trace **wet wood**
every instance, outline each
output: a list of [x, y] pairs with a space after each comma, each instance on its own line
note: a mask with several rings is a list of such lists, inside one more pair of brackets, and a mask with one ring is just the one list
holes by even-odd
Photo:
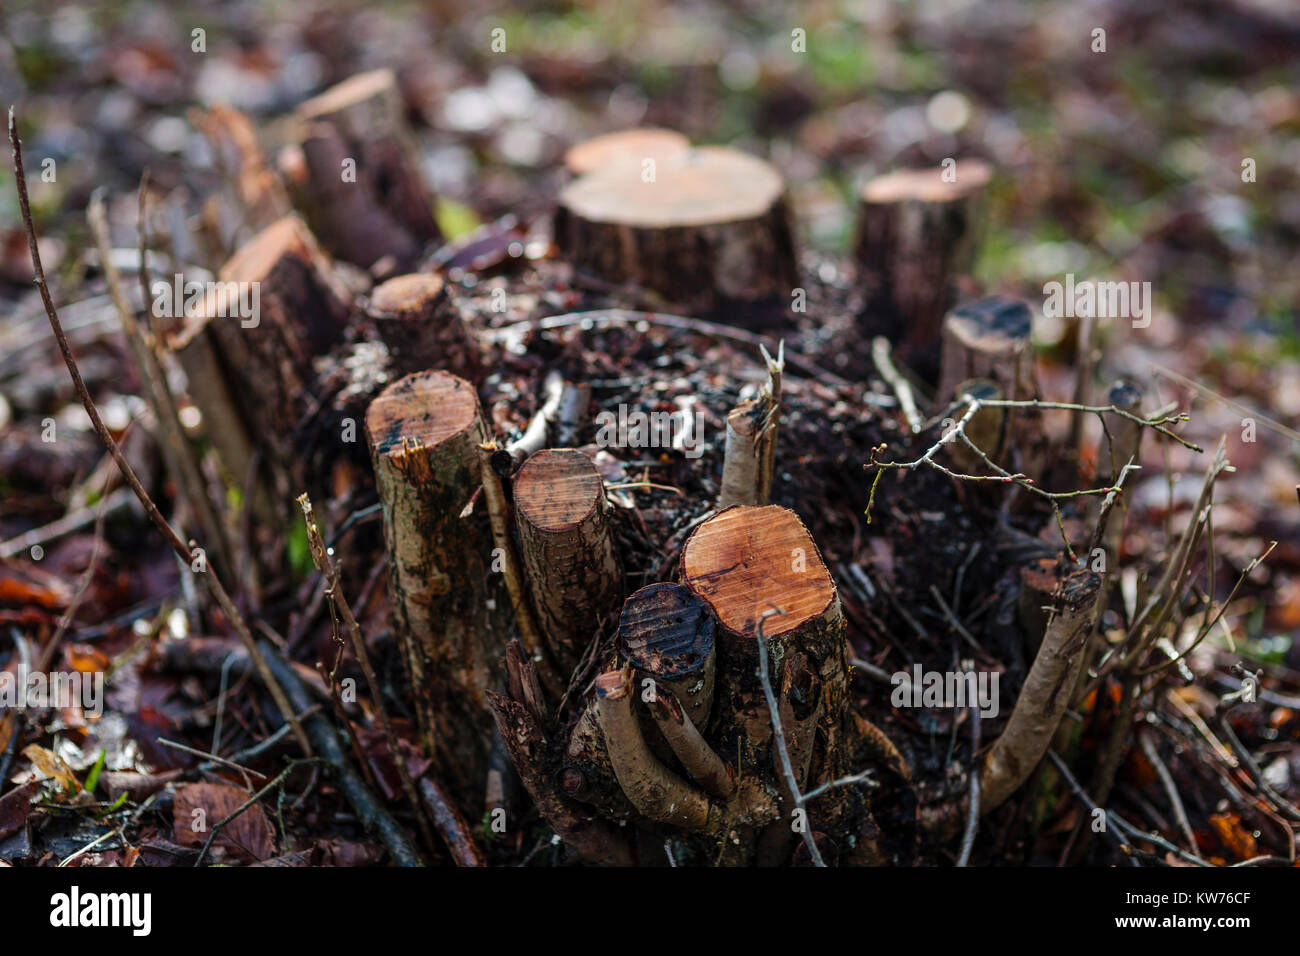
[[969, 379], [987, 379], [997, 383], [1006, 398], [1016, 400], [1031, 399], [1036, 393], [1031, 342], [1032, 319], [1028, 305], [1020, 300], [1001, 297], [991, 297], [961, 305], [951, 311], [944, 319], [940, 381], [937, 394], [941, 401], [946, 402], [955, 398], [957, 385]]

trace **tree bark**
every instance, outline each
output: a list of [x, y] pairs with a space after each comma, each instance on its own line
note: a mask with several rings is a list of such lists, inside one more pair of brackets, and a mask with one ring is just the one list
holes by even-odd
[[555, 237], [562, 253], [576, 268], [608, 283], [636, 286], [656, 294], [667, 303], [693, 313], [712, 313], [733, 304], [788, 302], [797, 281], [794, 249], [780, 175], [764, 161], [727, 148], [705, 147], [655, 159], [652, 181], [646, 181], [648, 167], [636, 159], [608, 163], [572, 181], [562, 191], [555, 221]]
[[622, 598], [622, 576], [606, 514], [607, 508], [602, 478], [591, 460], [579, 450], [545, 449], [529, 457], [514, 480], [515, 513], [522, 560], [538, 622], [554, 660], [564, 676], [571, 672], [586, 652], [603, 618], [617, 607]]
[[942, 319], [955, 300], [954, 278], [970, 269], [974, 259], [977, 204], [983, 188], [991, 178], [992, 168], [980, 160], [963, 160], [950, 167], [899, 170], [870, 180], [860, 192], [855, 256], [866, 301], [861, 320], [866, 335], [884, 334], [899, 347], [898, 351], [928, 382], [936, 381]]
[[1000, 805], [1027, 780], [1042, 758], [1070, 701], [1079, 670], [1086, 658], [1084, 651], [1090, 638], [1093, 608], [1100, 588], [1100, 578], [1092, 571], [1078, 570], [1064, 578], [1053, 595], [1053, 613], [1040, 647], [1005, 728], [985, 758], [980, 770], [980, 812], [985, 815]]
[[366, 422], [380, 500], [383, 505], [385, 543], [388, 554], [390, 602], [398, 635], [403, 647], [421, 734], [446, 779], [466, 807], [481, 807], [491, 732], [487, 695], [499, 682], [501, 655], [510, 632], [511, 609], [500, 577], [489, 572], [493, 537], [483, 514], [459, 517], [479, 481], [479, 444], [487, 438], [478, 399], [470, 384], [443, 371], [431, 371], [406, 376], [384, 390], [368, 407]]
[[467, 328], [449, 295], [442, 277], [431, 274], [415, 273], [395, 277], [377, 286], [372, 292], [365, 306], [365, 313], [373, 322], [379, 336], [389, 348], [394, 370], [397, 376], [438, 368], [475, 383], [480, 382], [484, 373], [480, 347]]
[[[349, 315], [349, 296], [331, 272], [331, 265], [302, 221], [292, 214], [277, 221], [240, 248], [218, 273], [223, 288], [214, 288], [188, 317], [182, 352], [195, 351], [184, 361], [197, 371], [201, 396], [213, 365], [199, 337], [210, 334], [219, 354], [221, 374], [228, 394], [238, 407], [248, 436], [264, 451], [277, 513], [290, 516], [295, 495], [309, 487], [294, 431], [312, 407], [315, 359], [343, 341]], [[226, 463], [242, 483], [247, 462], [234, 436], [226, 442], [234, 459]], [[250, 320], [233, 313], [231, 302], [255, 292], [258, 309]], [[210, 411], [225, 418], [225, 403], [214, 384], [206, 388]]]
[[[399, 86], [392, 71], [384, 69], [355, 75], [298, 107], [298, 139], [304, 162], [299, 166], [297, 186], [309, 220], [329, 249], [340, 258], [382, 275], [411, 270], [426, 246], [442, 239], [433, 211], [433, 200], [421, 176]], [[355, 168], [345, 169], [346, 160], [352, 160]]]

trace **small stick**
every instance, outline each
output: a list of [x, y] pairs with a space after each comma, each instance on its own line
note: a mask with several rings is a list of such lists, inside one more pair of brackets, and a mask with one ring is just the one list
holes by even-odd
[[365, 676], [404, 790], [415, 814], [423, 838], [430, 848], [434, 842], [421, 806], [405, 756], [400, 748], [363, 636], [350, 604], [340, 588], [339, 573], [323, 540], [314, 516], [313, 508], [308, 495], [304, 492], [297, 500], [303, 512], [308, 541], [314, 563], [323, 576], [327, 595], [339, 612], [347, 629], [355, 655]]
[[891, 386], [897, 398], [905, 419], [911, 432], [917, 435], [922, 429], [922, 421], [916, 406], [910, 383], [900, 374], [891, 359], [889, 340], [883, 336], [876, 336], [872, 342], [872, 359], [883, 380]]

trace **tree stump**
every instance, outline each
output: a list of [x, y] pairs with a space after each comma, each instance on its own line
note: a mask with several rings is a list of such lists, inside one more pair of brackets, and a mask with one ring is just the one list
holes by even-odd
[[766, 162], [732, 149], [706, 147], [659, 158], [650, 166], [634, 160], [611, 162], [572, 181], [562, 191], [555, 220], [555, 237], [563, 255], [579, 270], [609, 284], [635, 286], [652, 292], [666, 302], [692, 313], [713, 313], [731, 305], [787, 303], [797, 282], [795, 255], [780, 174]]
[[[873, 828], [863, 787], [834, 786], [801, 807], [786, 779], [760, 670], [759, 631], [761, 625], [768, 684], [779, 712], [797, 789], [803, 792], [842, 776], [868, 752], [849, 702], [844, 621], [835, 587], [808, 532], [792, 511], [772, 506], [730, 508], [703, 522], [689, 538], [682, 553], [682, 585], [660, 584], [641, 589], [625, 602], [617, 641], [586, 697], [579, 717], [541, 752], [514, 748], [522, 777], [537, 786], [546, 805], [586, 805], [629, 836], [645, 833], [648, 846], [668, 839], [699, 863], [731, 865], [786, 862], [804, 822], [828, 833], [851, 834], [841, 846], [821, 841], [832, 860], [852, 857], [856, 836]], [[518, 696], [493, 702], [504, 738], [524, 741], [533, 730]], [[556, 827], [569, 825], [567, 810]]]
[[611, 165], [630, 160], [640, 163], [647, 159], [658, 161], [688, 152], [691, 147], [688, 139], [676, 131], [658, 128], [635, 128], [601, 135], [574, 145], [564, 155], [565, 170], [573, 177], [581, 176]]
[[395, 277], [381, 284], [373, 290], [365, 306], [366, 316], [372, 320], [380, 338], [388, 346], [394, 371], [399, 376], [431, 369], [439, 368], [475, 383], [481, 380], [483, 373], [481, 350], [456, 308], [441, 277], [432, 274], [414, 273]]
[[964, 160], [945, 167], [898, 170], [868, 181], [860, 192], [855, 257], [866, 298], [862, 319], [868, 336], [882, 333], [899, 346], [899, 352], [929, 382], [935, 381], [942, 320], [955, 299], [954, 278], [968, 271], [973, 263], [978, 200], [993, 171], [989, 165], [978, 160]]
[[622, 577], [609, 524], [602, 478], [591, 460], [579, 450], [545, 449], [529, 457], [514, 479], [515, 514], [522, 560], [538, 622], [552, 656], [564, 676], [571, 672], [586, 652], [603, 618], [617, 607], [622, 598]]
[[[293, 498], [308, 487], [294, 433], [311, 405], [314, 361], [343, 341], [349, 314], [349, 299], [311, 233], [297, 216], [289, 215], [272, 224], [239, 249], [219, 272], [220, 281], [187, 318], [188, 328], [180, 339], [183, 363], [197, 372], [196, 400], [210, 402], [203, 410], [220, 423], [226, 418], [215, 382], [205, 383], [202, 376], [213, 374], [211, 358], [200, 353], [209, 345], [199, 338], [210, 333], [220, 359], [220, 370], [229, 398], [237, 405], [249, 437], [264, 450], [277, 508], [284, 516], [292, 513]], [[231, 306], [241, 300], [256, 305], [255, 314], [245, 319]], [[237, 458], [226, 463], [232, 469], [247, 468], [244, 452], [232, 449]], [[243, 482], [242, 471], [234, 477]]]
[[392, 70], [383, 69], [355, 75], [300, 105], [296, 114], [302, 161], [295, 184], [308, 218], [326, 246], [339, 258], [383, 275], [412, 269], [426, 246], [442, 239], [433, 211], [433, 198], [422, 180], [400, 90]]
[[997, 382], [1006, 398], [1016, 400], [1032, 399], [1036, 391], [1031, 343], [1032, 318], [1029, 308], [1023, 301], [999, 297], [991, 297], [956, 307], [945, 317], [943, 325], [941, 372], [937, 396], [943, 403], [955, 398], [957, 385], [969, 379], [987, 379]]
[[481, 807], [491, 731], [487, 692], [500, 684], [501, 657], [511, 629], [511, 610], [500, 575], [491, 573], [492, 535], [483, 511], [461, 519], [460, 514], [479, 483], [479, 445], [487, 435], [476, 393], [469, 383], [441, 370], [410, 374], [387, 387], [370, 405], [365, 420], [383, 512], [391, 608], [407, 666], [421, 735], [446, 780], [467, 807]]

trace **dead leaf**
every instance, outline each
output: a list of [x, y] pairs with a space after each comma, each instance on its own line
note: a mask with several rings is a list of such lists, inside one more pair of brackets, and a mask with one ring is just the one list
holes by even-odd
[[80, 793], [82, 788], [72, 769], [63, 759], [53, 752], [36, 744], [31, 744], [22, 751], [23, 756], [31, 761], [41, 780], [48, 779], [57, 783], [58, 791], [53, 799], [62, 802]]
[[64, 649], [65, 657], [69, 666], [73, 670], [83, 674], [92, 674], [108, 671], [110, 660], [107, 655], [97, 648], [86, 644], [69, 644]]
[[[251, 794], [241, 788], [225, 784], [191, 783], [176, 789], [173, 804], [174, 840], [181, 846], [202, 846], [208, 839], [214, 826], [246, 803]], [[226, 847], [249, 859], [263, 860], [275, 855], [274, 838], [268, 821], [260, 805], [254, 804], [242, 812], [219, 832], [214, 842], [214, 847]]]
[[1255, 837], [1241, 825], [1240, 816], [1235, 813], [1213, 814], [1209, 819], [1209, 823], [1225, 849], [1229, 850], [1239, 861], [1249, 859], [1258, 855]]

